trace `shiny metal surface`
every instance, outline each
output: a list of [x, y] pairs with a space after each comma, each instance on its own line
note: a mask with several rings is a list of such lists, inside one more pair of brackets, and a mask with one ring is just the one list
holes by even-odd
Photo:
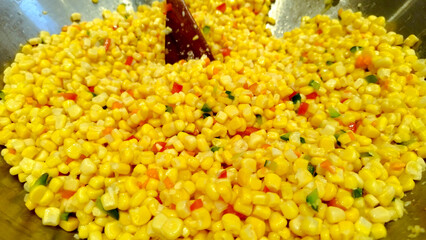
[[[12, 61], [15, 54], [19, 49], [20, 43], [25, 43], [27, 39], [37, 36], [39, 31], [44, 30], [54, 33], [58, 33], [63, 25], [71, 24], [69, 18], [72, 12], [81, 12], [83, 22], [96, 18], [100, 18], [103, 9], [115, 9], [119, 3], [124, 3], [130, 8], [142, 3], [151, 3], [153, 0], [99, 0], [99, 4], [94, 4], [89, 0], [0, 0], [0, 78], [5, 67]], [[0, 158], [0, 239], [18, 239], [22, 240], [33, 239], [37, 240], [64, 239], [73, 239], [74, 233], [67, 233], [57, 228], [43, 226], [40, 219], [32, 212], [28, 211], [24, 205], [23, 199], [25, 192], [16, 177], [12, 177], [8, 172], [9, 166]], [[404, 1], [398, 0], [341, 0], [338, 5], [330, 8], [325, 14], [336, 17], [338, 8], [349, 8], [355, 11], [361, 11], [365, 14], [373, 14], [379, 16], [384, 16], [390, 21], [387, 28], [404, 35], [415, 34], [424, 42], [426, 41], [426, 0], [408, 0]], [[274, 35], [278, 37], [284, 32], [298, 26], [302, 15], [312, 16], [322, 13], [324, 6], [324, 0], [276, 0], [269, 14], [277, 20], [277, 24], [270, 27]], [[410, 225], [419, 225], [426, 229], [426, 196], [422, 193], [426, 192], [426, 182], [424, 177], [416, 186], [413, 192], [407, 194], [404, 200], [412, 202], [406, 209], [407, 212], [401, 220], [388, 224], [388, 239], [407, 239], [409, 232], [407, 228]], [[426, 57], [426, 44], [422, 43], [418, 48], [419, 56]], [[426, 239], [426, 234], [421, 234], [416, 239]], [[4, 84], [0, 81], [0, 87]]]

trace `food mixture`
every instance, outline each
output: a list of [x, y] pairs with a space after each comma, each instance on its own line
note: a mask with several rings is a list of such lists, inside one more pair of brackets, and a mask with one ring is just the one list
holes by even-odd
[[265, 26], [275, 21], [267, 16], [271, 0], [198, 1], [188, 0], [188, 4], [211, 49], [216, 60], [211, 62], [207, 57], [165, 65], [164, 37], [170, 30], [165, 27], [165, 12], [174, 10], [168, 4], [155, 2], [150, 6], [139, 6], [136, 12], [127, 11], [123, 4], [115, 12], [103, 11], [103, 18], [64, 26], [60, 35], [41, 32], [39, 37], [30, 39], [6, 70], [0, 104], [0, 144], [5, 145], [2, 155], [26, 190], [25, 205], [42, 219], [44, 225], [59, 226], [66, 231], [76, 231], [75, 238], [102, 239], [296, 239], [377, 239], [387, 236], [385, 223], [400, 218], [404, 212], [403, 196], [421, 179], [426, 155], [426, 62], [417, 57], [412, 47], [419, 39], [413, 35], [407, 37], [385, 30], [385, 18], [339, 10], [339, 20], [320, 15], [313, 18], [303, 17], [301, 27], [285, 33], [282, 38], [274, 38]]

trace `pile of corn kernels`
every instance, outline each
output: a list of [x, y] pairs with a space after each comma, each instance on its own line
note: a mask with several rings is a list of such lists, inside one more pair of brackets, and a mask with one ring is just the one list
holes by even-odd
[[378, 239], [387, 236], [385, 223], [400, 218], [404, 212], [403, 193], [412, 190], [416, 180], [421, 180], [426, 154], [426, 62], [417, 58], [412, 46], [419, 40], [413, 35], [407, 37], [385, 30], [385, 18], [339, 10], [339, 20], [320, 15], [313, 18], [303, 17], [301, 26], [277, 39], [264, 26], [275, 22], [267, 16], [271, 0], [251, 0], [203, 1], [187, 0], [188, 4], [216, 59], [212, 62], [206, 57], [172, 64], [164, 64], [165, 11], [169, 10], [166, 4], [156, 2], [149, 6], [139, 6], [136, 12], [128, 12], [123, 4], [114, 12], [104, 11], [103, 18], [64, 26], [60, 35], [41, 32], [39, 37], [30, 39], [5, 72], [5, 86], [0, 95], [0, 144], [5, 145], [2, 155], [26, 190], [25, 205], [40, 217], [44, 225], [59, 226], [66, 231], [76, 231], [76, 238], [100, 239], [271, 239]]

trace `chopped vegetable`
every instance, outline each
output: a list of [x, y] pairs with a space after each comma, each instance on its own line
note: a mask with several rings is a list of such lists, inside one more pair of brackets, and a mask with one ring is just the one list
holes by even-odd
[[331, 65], [335, 63], [332, 61], [326, 61], [326, 65]]
[[369, 75], [364, 78], [366, 79], [368, 83], [376, 83], [378, 82], [378, 78], [374, 75]]
[[228, 171], [225, 170], [221, 171], [221, 172], [218, 177], [219, 179], [226, 178], [227, 178], [227, 172]]
[[118, 109], [123, 108], [124, 105], [121, 103], [117, 101], [113, 103], [111, 107], [113, 109]]
[[1, 100], [5, 99], [5, 95], [3, 91], [1, 89], [0, 91], [0, 99], [3, 99]]
[[41, 185], [42, 185], [46, 186], [48, 182], [48, 180], [49, 174], [47, 173], [43, 173], [33, 184], [31, 187], [31, 189], [33, 189], [38, 186]]
[[78, 95], [74, 93], [60, 93], [59, 96], [61, 96], [68, 100], [71, 100], [76, 101]]
[[119, 220], [119, 212], [117, 208], [115, 209], [109, 210], [105, 210], [104, 208], [101, 200], [99, 196], [96, 200], [96, 206], [102, 211], [108, 213], [106, 214], [117, 220]]
[[272, 170], [276, 170], [278, 166], [278, 165], [275, 161], [267, 160], [266, 160], [264, 164], [264, 168], [265, 167]]
[[110, 49], [111, 43], [111, 39], [109, 38], [107, 38], [104, 43], [105, 51], [108, 51], [109, 47]]
[[62, 189], [57, 192], [61, 195], [61, 197], [64, 199], [68, 199], [72, 197], [72, 196], [77, 192], [68, 190]]
[[330, 117], [335, 118], [339, 117], [341, 114], [337, 111], [338, 110], [332, 107], [331, 107], [329, 108], [328, 109], [328, 110]]
[[305, 115], [309, 107], [309, 104], [305, 102], [304, 102], [300, 104], [298, 111], [297, 110], [298, 115]]
[[203, 34], [205, 35], [209, 34], [210, 30], [210, 26], [204, 26], [203, 29]]
[[245, 131], [243, 132], [237, 132], [237, 134], [242, 136], [242, 137], [246, 136], [250, 136], [253, 133], [260, 130], [260, 129], [253, 127], [247, 127]]
[[157, 142], [152, 146], [151, 151], [153, 151], [155, 153], [162, 152], [164, 151], [166, 146], [166, 142]]
[[125, 140], [126, 141], [128, 141], [134, 139], [139, 140], [135, 137], [137, 136], [132, 135]]
[[328, 160], [324, 160], [326, 161], [321, 162], [320, 167], [334, 174], [335, 172], [335, 170], [332, 165], [330, 161]]
[[133, 57], [132, 56], [128, 56], [125, 62], [125, 66], [126, 65], [130, 66], [131, 65], [133, 61]]
[[315, 166], [310, 163], [308, 163], [307, 168], [307, 169], [312, 175], [313, 176], [315, 177], [317, 175]]
[[285, 133], [285, 134], [280, 136], [281, 139], [285, 141], [288, 141], [290, 136], [290, 133]]
[[203, 113], [203, 119], [204, 119], [211, 116], [211, 114], [209, 113]]
[[365, 157], [369, 157], [374, 156], [369, 152], [364, 152], [360, 153], [360, 155], [361, 158]]
[[354, 46], [350, 48], [350, 50], [353, 54], [354, 53], [358, 51], [364, 49], [362, 47], [358, 46]]
[[166, 177], [163, 182], [167, 189], [170, 189], [174, 187], [174, 184], [169, 177]]
[[316, 188], [306, 197], [306, 201], [307, 203], [313, 210], [318, 211], [319, 203], [320, 205], [321, 201], [318, 195], [318, 191]]
[[183, 88], [183, 86], [175, 82], [174, 81], [173, 86], [171, 92], [172, 94], [181, 92]]
[[171, 106], [166, 105], [166, 110], [165, 111], [169, 113], [173, 113], [174, 111], [173, 112], [173, 107]]
[[319, 90], [320, 88], [320, 83], [314, 80], [312, 80], [309, 82], [309, 86], [310, 86], [316, 90]]
[[148, 177], [153, 178], [158, 180], [159, 178], [159, 174], [157, 169], [151, 168], [149, 169], [147, 169], [146, 174]]
[[60, 218], [60, 220], [67, 221], [68, 221], [70, 213], [71, 212], [63, 212], [65, 213], [61, 213]]
[[226, 3], [223, 3], [219, 5], [216, 9], [222, 12], [223, 14], [226, 10]]
[[301, 101], [301, 97], [299, 93], [297, 93], [293, 95], [292, 93], [292, 96], [290, 98], [293, 103], [296, 104]]
[[307, 95], [306, 94], [306, 99], [316, 99], [318, 96], [319, 95], [315, 92], [312, 93]]
[[300, 136], [300, 141], [302, 144], [306, 143], [305, 138], [301, 137]]
[[202, 207], [203, 207], [203, 201], [200, 199], [196, 199], [190, 206], [190, 210], [193, 211]]
[[235, 96], [233, 96], [231, 91], [225, 91], [225, 92], [228, 96], [229, 99], [234, 100], [235, 98]]
[[352, 190], [352, 194], [353, 198], [359, 198], [363, 196], [363, 189], [361, 188], [357, 188]]
[[263, 121], [262, 120], [262, 115], [258, 114], [256, 114], [256, 121], [258, 125], [261, 125]]
[[224, 47], [226, 48], [222, 48], [221, 51], [222, 55], [225, 57], [230, 55], [231, 51], [228, 47]]
[[205, 112], [204, 113], [210, 112], [213, 110], [205, 103], [202, 107], [201, 111]]
[[218, 151], [221, 147], [217, 146], [213, 146], [212, 148], [211, 146], [211, 151], [214, 152]]
[[357, 130], [358, 126], [356, 122], [351, 122], [350, 124], [349, 122], [348, 128], [355, 133]]
[[414, 139], [409, 139], [411, 140], [400, 142], [402, 143], [397, 143], [398, 145], [402, 145], [407, 146], [411, 145], [411, 144], [416, 142], [416, 140]]
[[271, 191], [270, 190], [267, 186], [264, 186], [263, 191], [264, 192], [266, 193]]
[[355, 67], [358, 68], [367, 69], [369, 65], [370, 65], [372, 61], [371, 56], [367, 55], [361, 55], [356, 58]]
[[347, 132], [343, 130], [339, 130], [338, 132], [334, 134], [334, 136], [336, 140], [338, 146], [341, 146], [341, 144], [338, 140], [338, 139], [340, 136], [341, 135]]

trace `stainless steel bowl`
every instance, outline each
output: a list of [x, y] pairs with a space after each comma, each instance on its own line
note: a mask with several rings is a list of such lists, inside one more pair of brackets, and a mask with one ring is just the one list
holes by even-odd
[[[150, 4], [153, 0], [99, 0], [99, 4], [94, 4], [89, 0], [1, 0], [0, 7], [0, 78], [3, 79], [2, 74], [6, 66], [12, 62], [15, 54], [19, 49], [21, 43], [25, 43], [29, 38], [37, 36], [39, 31], [44, 30], [54, 33], [59, 33], [63, 25], [70, 24], [70, 15], [74, 12], [81, 12], [83, 21], [88, 21], [94, 18], [101, 18], [102, 9], [115, 9], [118, 4], [124, 3], [130, 8], [142, 4]], [[28, 211], [24, 205], [23, 199], [25, 194], [21, 183], [8, 173], [9, 166], [0, 158], [0, 239], [18, 239], [22, 240], [31, 239], [39, 240], [58, 239], [73, 239], [74, 233], [68, 233], [57, 228], [43, 226], [40, 219], [32, 212]], [[416, 34], [424, 43], [426, 39], [426, 0], [420, 0], [343, 0], [324, 13], [336, 18], [338, 8], [351, 9], [355, 11], [360, 11], [367, 15], [385, 16], [388, 21], [387, 28], [403, 35]], [[276, 37], [281, 37], [283, 33], [299, 25], [301, 17], [306, 15], [312, 17], [324, 11], [324, 0], [276, 0], [269, 14], [277, 20], [276, 26], [268, 26]], [[426, 182], [424, 177], [416, 186], [414, 190], [406, 195], [404, 200], [412, 202], [406, 209], [407, 213], [399, 221], [388, 223], [388, 239], [407, 239], [410, 232], [406, 228], [410, 225], [419, 225], [426, 229], [426, 197], [422, 193], [426, 191]], [[417, 50], [420, 57], [426, 57], [426, 43], [418, 46]], [[426, 234], [420, 234], [416, 239], [426, 239]], [[0, 82], [1, 89], [4, 82]]]

